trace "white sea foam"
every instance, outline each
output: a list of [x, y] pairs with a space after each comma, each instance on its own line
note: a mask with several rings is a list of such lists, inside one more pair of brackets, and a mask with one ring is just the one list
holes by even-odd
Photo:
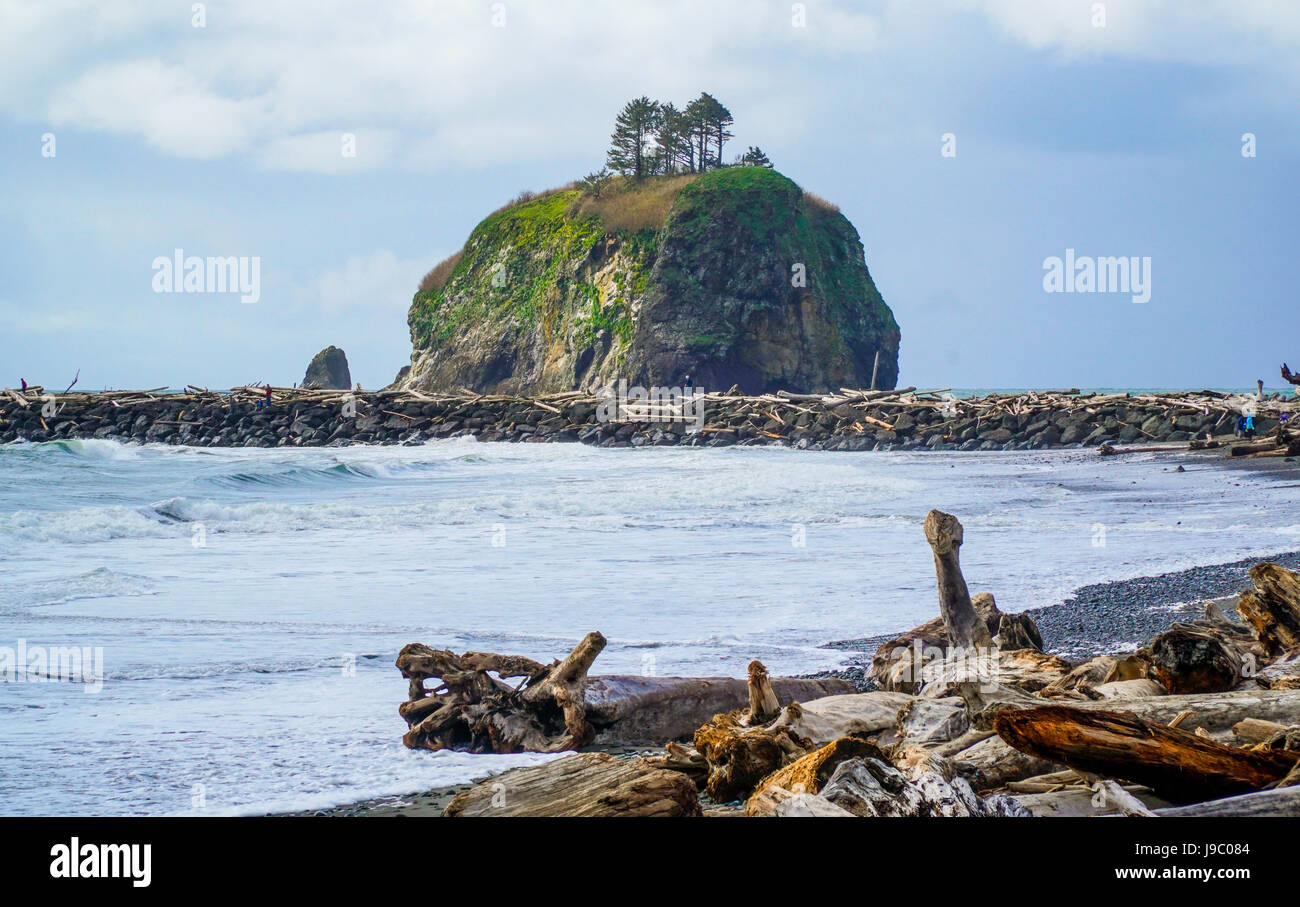
[[149, 595], [154, 591], [151, 581], [145, 577], [115, 571], [107, 567], [99, 567], [91, 570], [44, 580], [15, 582], [8, 579], [0, 581], [0, 609], [8, 610], [19, 607], [34, 607], [59, 604], [89, 598], [110, 598]]
[[26, 510], [0, 514], [0, 538], [11, 544], [33, 542], [78, 545], [130, 538], [157, 538], [173, 534], [165, 525], [135, 509], [122, 506], [82, 507], [64, 511]]

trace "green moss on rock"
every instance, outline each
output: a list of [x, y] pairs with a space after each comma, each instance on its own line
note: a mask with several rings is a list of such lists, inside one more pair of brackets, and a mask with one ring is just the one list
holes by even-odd
[[[416, 293], [408, 316], [414, 350], [408, 385], [430, 389], [469, 387], [477, 390], [527, 393], [599, 387], [622, 378], [646, 385], [679, 385], [688, 374], [697, 386], [721, 390], [736, 384], [749, 393], [785, 389], [811, 391], [867, 385], [877, 350], [880, 354], [879, 386], [892, 388], [897, 376], [898, 326], [871, 279], [857, 232], [841, 213], [802, 192], [793, 181], [768, 168], [733, 166], [669, 185], [675, 193], [663, 222], [628, 230], [609, 227], [575, 189], [550, 193], [497, 211], [473, 229], [462, 257], [439, 292]], [[656, 191], [653, 181], [623, 192]]]

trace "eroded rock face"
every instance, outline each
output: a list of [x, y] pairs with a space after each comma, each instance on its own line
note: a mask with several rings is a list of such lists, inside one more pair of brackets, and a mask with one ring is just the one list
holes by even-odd
[[325, 389], [351, 389], [352, 385], [349, 367], [344, 350], [331, 345], [318, 353], [312, 360], [308, 367], [303, 380], [303, 386]]
[[[701, 388], [759, 393], [781, 389], [810, 392], [869, 386], [878, 351], [877, 388], [895, 387], [900, 330], [870, 277], [856, 230], [838, 210], [804, 193], [791, 180], [766, 168], [733, 167], [675, 181], [680, 184], [660, 221], [617, 227], [607, 225], [618, 218], [602, 212], [576, 189], [554, 193], [499, 211], [477, 226], [442, 287], [416, 293], [408, 318], [413, 342], [412, 367], [405, 386], [434, 391], [466, 387], [482, 392], [533, 393], [599, 389], [625, 379], [633, 385]], [[640, 198], [663, 190], [650, 179], [644, 187], [625, 189], [620, 204], [633, 211]]]

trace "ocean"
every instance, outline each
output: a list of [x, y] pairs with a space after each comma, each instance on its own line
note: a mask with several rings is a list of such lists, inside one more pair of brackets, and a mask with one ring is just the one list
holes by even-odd
[[[953, 512], [966, 526], [962, 563], [972, 591], [992, 591], [1005, 611], [1059, 602], [1077, 586], [1300, 548], [1297, 484], [1267, 474], [1151, 452], [1103, 459], [1086, 450], [991, 453], [832, 453], [770, 448], [600, 450], [572, 444], [490, 444], [458, 439], [417, 446], [298, 449], [206, 449], [80, 441], [0, 445], [0, 810], [9, 815], [252, 813], [313, 808], [448, 785], [547, 757], [472, 755], [405, 750], [397, 708], [407, 690], [392, 661], [404, 643], [521, 654], [543, 661], [562, 656], [586, 631], [601, 630], [610, 640], [594, 672], [740, 676], [755, 657], [778, 675], [839, 667], [846, 654], [824, 643], [902, 630], [937, 614], [933, 566], [920, 526], [930, 507]], [[31, 659], [60, 647], [82, 648], [97, 677], [56, 677]]]

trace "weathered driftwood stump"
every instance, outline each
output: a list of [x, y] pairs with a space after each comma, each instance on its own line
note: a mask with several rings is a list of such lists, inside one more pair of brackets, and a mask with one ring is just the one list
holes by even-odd
[[776, 717], [780, 710], [779, 702], [765, 667], [760, 661], [754, 660], [748, 666], [748, 682], [749, 704], [747, 720], [750, 724], [764, 723]]
[[1244, 630], [1228, 627], [1199, 627], [1181, 624], [1156, 637], [1149, 648], [1151, 674], [1171, 695], [1228, 691], [1241, 683], [1247, 676], [1245, 668], [1252, 651], [1259, 648]]
[[932, 549], [936, 571], [940, 609], [950, 646], [959, 649], [987, 649], [993, 646], [988, 627], [975, 611], [959, 563], [959, 549], [963, 541], [963, 528], [955, 516], [932, 509], [924, 522], [925, 536]]
[[[664, 757], [651, 757], [650, 764], [691, 774], [716, 802], [723, 803], [748, 796], [758, 782], [771, 773], [798, 760], [827, 742], [844, 736], [895, 727], [899, 705], [910, 697], [886, 693], [832, 695], [803, 703], [793, 702], [782, 709], [765, 667], [757, 660], [749, 665], [748, 687], [750, 707], [718, 714], [695, 730], [691, 748], [669, 744]], [[875, 697], [884, 697], [885, 703], [876, 703]]]
[[923, 527], [934, 558], [941, 616], [880, 647], [873, 658], [870, 674], [884, 689], [933, 696], [971, 678], [1012, 685], [1035, 691], [1057, 681], [1073, 667], [1059, 657], [1043, 653], [1041, 636], [1029, 615], [1000, 613], [990, 593], [970, 596], [959, 562], [959, 550], [963, 540], [963, 527], [953, 515], [931, 510]]
[[[553, 752], [576, 749], [590, 742], [595, 732], [586, 718], [583, 702], [583, 686], [590, 666], [607, 642], [599, 632], [589, 633], [568, 656], [547, 666], [523, 657], [471, 652], [458, 656], [448, 650], [434, 650], [420, 643], [408, 644], [400, 652], [395, 665], [410, 682], [409, 698], [398, 710], [410, 727], [402, 741], [410, 748], [457, 749], [480, 753]], [[432, 691], [425, 690], [424, 682], [433, 677], [442, 683]], [[521, 677], [525, 680], [514, 688], [503, 681]]]
[[1030, 649], [1042, 652], [1043, 642], [1035, 622], [1026, 614], [1002, 614], [998, 627], [996, 642], [999, 649], [1003, 651]]
[[[750, 663], [748, 673], [749, 708], [715, 715], [711, 721], [698, 728], [693, 737], [694, 753], [705, 770], [702, 783], [715, 802], [723, 803], [747, 795], [758, 781], [773, 771], [805, 755], [812, 747], [808, 740], [773, 721], [782, 713], [765, 666], [757, 660]], [[670, 752], [668, 758], [658, 763], [670, 768], [681, 768], [681, 755]]]
[[[873, 657], [869, 675], [885, 689], [914, 693], [922, 684], [922, 666], [926, 658], [942, 657], [952, 646], [942, 615], [919, 625], [880, 647]], [[998, 633], [1005, 614], [999, 610], [992, 594], [983, 591], [971, 597], [972, 607], [985, 623], [990, 635]]]
[[1242, 592], [1237, 608], [1240, 614], [1255, 629], [1255, 633], [1270, 655], [1275, 656], [1300, 649], [1300, 575], [1273, 563], [1265, 562], [1255, 565], [1248, 571], [1256, 589]]

